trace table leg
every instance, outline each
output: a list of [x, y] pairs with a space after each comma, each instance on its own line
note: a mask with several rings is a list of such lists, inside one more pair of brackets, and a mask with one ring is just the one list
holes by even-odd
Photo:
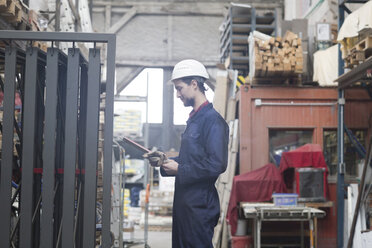
[[317, 246], [317, 242], [318, 238], [317, 233], [317, 219], [315, 216], [314, 221], [314, 247], [316, 248]]
[[304, 222], [302, 221], [300, 222], [301, 228], [301, 248], [304, 248]]
[[262, 223], [260, 219], [257, 219], [257, 248], [261, 248], [261, 225]]
[[314, 248], [314, 242], [313, 229], [314, 231], [313, 219], [311, 219], [309, 220], [310, 230], [310, 248]]
[[254, 219], [253, 223], [253, 227], [254, 243], [254, 248], [257, 248], [257, 221], [259, 220], [255, 219]]

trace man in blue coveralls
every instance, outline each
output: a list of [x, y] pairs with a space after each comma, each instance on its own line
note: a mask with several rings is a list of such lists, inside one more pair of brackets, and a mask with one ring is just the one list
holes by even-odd
[[218, 221], [220, 212], [219, 199], [215, 183], [220, 174], [226, 170], [227, 164], [228, 142], [228, 126], [226, 122], [206, 99], [204, 83], [209, 77], [206, 69], [203, 64], [195, 60], [188, 59], [182, 61], [175, 65], [171, 80], [174, 84], [178, 97], [186, 107], [190, 105], [193, 109], [190, 113], [186, 128], [182, 136], [180, 152], [178, 157], [169, 160], [162, 153], [159, 157], [153, 154], [147, 154], [152, 166], [160, 166], [161, 176], [176, 176], [173, 209], [172, 248], [213, 248], [212, 239], [215, 227]]

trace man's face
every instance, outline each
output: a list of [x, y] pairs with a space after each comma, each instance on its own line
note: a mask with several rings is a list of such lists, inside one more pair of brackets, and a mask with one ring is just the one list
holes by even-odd
[[177, 92], [177, 96], [183, 103], [185, 107], [189, 106], [193, 107], [195, 102], [195, 94], [196, 90], [197, 90], [195, 81], [193, 80], [189, 85], [182, 81], [182, 79], [178, 79], [173, 82], [176, 90]]

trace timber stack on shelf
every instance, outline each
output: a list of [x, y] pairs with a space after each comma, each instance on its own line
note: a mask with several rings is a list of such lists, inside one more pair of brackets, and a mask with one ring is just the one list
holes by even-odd
[[263, 9], [251, 7], [252, 8], [231, 5], [225, 18], [221, 26], [220, 45], [220, 61], [225, 64], [226, 68], [237, 70], [244, 76], [248, 74], [249, 68], [249, 62], [248, 39], [249, 33], [256, 30], [268, 35], [276, 36], [277, 32], [276, 24], [277, 22], [277, 14], [275, 8], [269, 9]]
[[273, 37], [261, 35], [255, 35], [256, 31], [250, 38], [250, 42], [253, 42], [252, 54], [250, 57], [250, 78], [252, 84], [277, 83], [288, 83], [292, 82], [301, 83], [300, 79], [303, 72], [303, 56], [302, 41], [297, 34], [287, 31], [283, 37]]

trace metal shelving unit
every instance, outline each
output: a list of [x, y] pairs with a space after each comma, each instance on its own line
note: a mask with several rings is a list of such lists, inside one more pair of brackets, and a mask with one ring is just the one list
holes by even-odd
[[248, 39], [249, 33], [256, 30], [265, 34], [275, 36], [277, 35], [277, 12], [275, 8], [265, 10], [252, 7], [247, 7], [235, 6], [231, 5], [223, 23], [223, 29], [220, 36], [220, 59], [223, 64], [229, 61], [229, 69], [239, 70], [243, 74], [248, 74], [249, 66]]
[[[344, 106], [345, 102], [344, 93], [345, 88], [354, 85], [359, 81], [361, 86], [367, 81], [362, 78], [366, 76], [366, 69], [372, 68], [372, 60], [370, 59], [348, 72], [344, 74], [344, 63], [341, 55], [341, 51], [339, 48], [339, 54], [338, 58], [339, 62], [339, 66], [338, 70], [340, 77], [336, 80], [339, 84], [338, 91], [338, 129], [337, 134], [338, 146], [337, 150], [338, 156], [337, 185], [337, 248], [344, 248], [344, 206], [345, 186], [344, 175], [345, 171], [344, 154], [344, 117]], [[349, 15], [351, 11], [345, 4], [349, 3], [356, 4], [362, 4], [368, 2], [367, 0], [338, 0], [339, 5], [338, 26], [340, 29], [344, 22], [346, 11]]]
[[[0, 43], [8, 45], [0, 50], [0, 67], [3, 71], [4, 89], [2, 128], [0, 204], [0, 247], [94, 247], [96, 241], [98, 156], [101, 150], [103, 163], [102, 224], [102, 247], [111, 247], [110, 221], [111, 209], [112, 150], [113, 132], [113, 112], [116, 36], [112, 34], [48, 32], [35, 32], [0, 30]], [[25, 50], [14, 45], [20, 41], [24, 41], [26, 45], [41, 41], [49, 41], [53, 44], [45, 51], [29, 46]], [[21, 127], [15, 117], [15, 90], [20, 94], [22, 105], [20, 113]], [[81, 50], [74, 45], [78, 43], [94, 43], [94, 48], [89, 50], [89, 57], [84, 57]], [[57, 42], [69, 42], [73, 43], [67, 54], [53, 46]], [[101, 113], [104, 119], [103, 142], [99, 136], [99, 119]], [[101, 63], [107, 63], [106, 82], [101, 81]], [[107, 56], [101, 57], [100, 49], [95, 44], [107, 44]], [[19, 139], [21, 149], [14, 151], [14, 146]], [[105, 86], [105, 96], [99, 91]], [[15, 124], [18, 131], [14, 136]]]

